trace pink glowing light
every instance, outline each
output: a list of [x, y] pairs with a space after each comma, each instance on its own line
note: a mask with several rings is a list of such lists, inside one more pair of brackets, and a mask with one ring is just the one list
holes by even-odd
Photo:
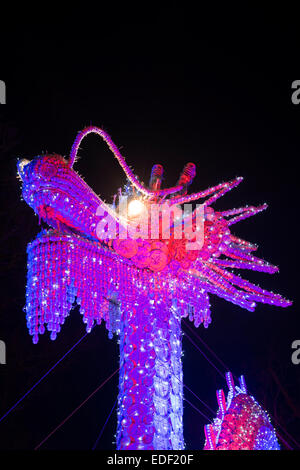
[[217, 398], [219, 407], [216, 418], [213, 423], [205, 426], [205, 432], [206, 440], [204, 449], [209, 450], [278, 450], [280, 449], [274, 428], [268, 415], [261, 407], [252, 396], [248, 394], [243, 375], [239, 378], [239, 386], [235, 386], [232, 374], [228, 371], [226, 378], [229, 391], [226, 400], [223, 390], [217, 390]]
[[[140, 183], [107, 133], [92, 125], [78, 134], [72, 148], [70, 161], [58, 155], [40, 155], [30, 162], [22, 160], [18, 162], [18, 172], [23, 184], [22, 191], [24, 201], [53, 229], [43, 231], [28, 246], [28, 269], [26, 299], [27, 326], [35, 344], [47, 328], [54, 340], [76, 302], [79, 306], [87, 331], [104, 320], [111, 338], [115, 332], [120, 336], [120, 369], [117, 443], [118, 449], [180, 449], [184, 448], [182, 414], [181, 317], [188, 317], [197, 327], [202, 323], [206, 328], [211, 322], [209, 295], [213, 294], [251, 311], [255, 309], [257, 302], [286, 307], [292, 303], [279, 295], [265, 290], [233, 273], [230, 269], [247, 269], [272, 273], [277, 271], [276, 267], [252, 255], [256, 246], [230, 233], [232, 225], [265, 209], [265, 205], [248, 207], [221, 212], [214, 211], [211, 204], [239, 184], [241, 177], [188, 196], [187, 190], [196, 174], [194, 164], [187, 164], [174, 188], [160, 189], [163, 171], [160, 165], [155, 166], [151, 174], [149, 190]], [[102, 137], [114, 154], [128, 179], [127, 193], [136, 199], [142, 198], [147, 208], [155, 204], [176, 207], [200, 199], [204, 207], [203, 244], [199, 250], [188, 250], [186, 238], [177, 239], [175, 235], [175, 221], [170, 223], [170, 237], [166, 239], [159, 230], [157, 237], [125, 238], [121, 236], [131, 223], [120, 216], [115, 209], [102, 201], [73, 169], [79, 147], [84, 137], [94, 132]], [[102, 221], [115, 228], [115, 239], [110, 238], [104, 230], [98, 231]], [[190, 225], [196, 229], [196, 210], [190, 217]], [[226, 415], [224, 399], [220, 396], [222, 413]], [[215, 441], [211, 433], [210, 440]]]

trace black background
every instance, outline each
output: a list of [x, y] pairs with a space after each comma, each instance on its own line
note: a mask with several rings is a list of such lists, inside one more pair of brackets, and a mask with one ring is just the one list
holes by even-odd
[[[214, 4], [207, 8], [145, 6], [139, 10], [132, 7], [107, 11], [100, 5], [86, 16], [75, 8], [66, 13], [50, 6], [25, 18], [20, 10], [11, 16], [11, 22], [2, 21], [0, 77], [7, 84], [7, 104], [0, 107], [1, 199], [1, 264], [0, 337], [7, 346], [7, 365], [0, 365], [0, 417], [84, 334], [84, 327], [76, 307], [55, 343], [46, 335], [34, 346], [27, 331], [24, 311], [26, 275], [26, 245], [39, 231], [38, 220], [31, 209], [20, 199], [21, 191], [16, 175], [16, 161], [19, 156], [30, 158], [44, 151], [68, 155], [77, 131], [90, 124], [104, 127], [140, 178], [147, 183], [153, 163], [162, 163], [165, 169], [165, 186], [173, 185], [185, 163], [192, 160], [197, 166], [197, 176], [190, 190], [194, 192], [243, 175], [245, 182], [216, 203], [215, 208], [224, 209], [268, 202], [268, 210], [235, 226], [233, 230], [236, 235], [259, 244], [258, 256], [280, 266], [280, 273], [273, 276], [261, 273], [243, 273], [249, 279], [294, 301], [294, 306], [284, 309], [261, 305], [252, 313], [211, 296], [213, 322], [206, 331], [201, 326], [197, 332], [235, 375], [244, 374], [251, 392], [281, 425], [280, 432], [292, 448], [298, 448], [284, 430], [300, 443], [299, 366], [291, 364], [292, 342], [300, 337], [298, 310], [298, 175], [300, 106], [293, 105], [291, 83], [298, 78], [297, 15], [292, 5], [283, 12], [277, 7], [264, 8], [243, 2], [243, 7], [224, 7]], [[105, 327], [96, 328], [0, 425], [0, 449], [32, 449], [118, 367], [118, 343], [108, 339]], [[91, 449], [117, 395], [117, 375], [43, 445], [44, 449]], [[85, 139], [76, 168], [95, 192], [110, 202], [112, 196], [125, 181], [119, 166], [96, 135]], [[184, 336], [184, 382], [212, 408], [216, 409], [215, 389], [225, 387], [225, 382]], [[202, 449], [204, 442], [203, 427], [207, 420], [185, 402], [184, 429], [187, 449]], [[115, 412], [99, 442], [98, 449], [112, 449], [117, 418]], [[214, 416], [186, 390], [184, 395], [210, 418]]]

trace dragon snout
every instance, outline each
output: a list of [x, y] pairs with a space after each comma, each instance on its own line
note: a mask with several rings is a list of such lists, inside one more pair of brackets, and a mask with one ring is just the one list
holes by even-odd
[[24, 159], [19, 159], [17, 163], [17, 168], [18, 174], [22, 181], [26, 178], [26, 166], [31, 163], [30, 160]]

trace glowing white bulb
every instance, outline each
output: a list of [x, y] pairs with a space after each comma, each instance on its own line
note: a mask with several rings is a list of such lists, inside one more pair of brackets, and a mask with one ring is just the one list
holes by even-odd
[[130, 202], [128, 206], [128, 216], [131, 217], [135, 217], [141, 215], [144, 210], [145, 210], [145, 206], [140, 200], [136, 199]]

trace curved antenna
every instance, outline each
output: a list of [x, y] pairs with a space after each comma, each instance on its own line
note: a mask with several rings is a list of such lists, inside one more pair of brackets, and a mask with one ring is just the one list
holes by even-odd
[[82, 141], [88, 134], [93, 133], [100, 135], [104, 141], [105, 141], [119, 163], [128, 179], [137, 190], [146, 196], [150, 197], [155, 196], [166, 196], [177, 192], [183, 189], [183, 185], [168, 188], [161, 190], [149, 190], [142, 185], [134, 175], [132, 171], [123, 158], [117, 147], [113, 142], [109, 135], [103, 130], [95, 126], [89, 126], [84, 129], [78, 133], [76, 137], [71, 150], [70, 157], [68, 165], [72, 168], [77, 156], [77, 152]]

